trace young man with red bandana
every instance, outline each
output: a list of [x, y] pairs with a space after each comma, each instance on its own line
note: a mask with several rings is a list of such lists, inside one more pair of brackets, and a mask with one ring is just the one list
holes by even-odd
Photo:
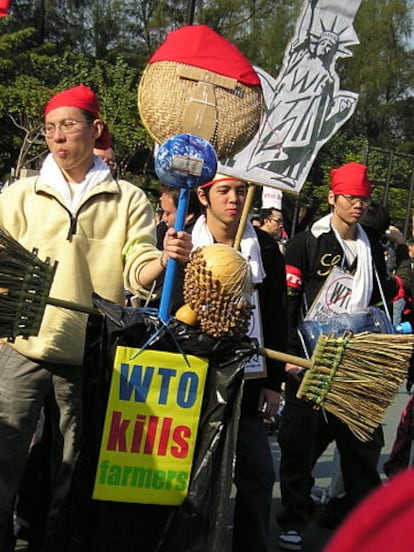
[[[50, 295], [73, 303], [92, 305], [92, 291], [121, 305], [124, 301], [124, 288], [146, 299], [154, 280], [161, 282], [166, 263], [170, 257], [185, 263], [191, 250], [191, 236], [170, 228], [166, 235], [162, 253], [156, 247], [156, 237], [152, 208], [143, 191], [128, 182], [114, 179], [108, 167], [92, 150], [107, 143], [108, 129], [99, 116], [99, 104], [96, 94], [88, 87], [80, 85], [58, 93], [45, 106], [43, 133], [50, 152], [43, 163], [39, 176], [23, 179], [15, 183], [0, 195], [0, 224], [29, 251], [36, 247], [40, 259], [50, 258], [58, 263]], [[82, 440], [82, 366], [87, 323], [87, 314], [47, 305], [38, 336], [27, 338], [16, 338], [15, 343], [3, 343], [0, 349], [0, 547], [3, 551], [14, 499], [23, 471], [31, 439], [45, 398], [50, 395], [58, 412], [57, 440], [54, 444], [52, 494], [44, 549], [53, 552], [64, 548], [56, 539], [62, 522], [74, 467]]]
[[[352, 162], [332, 170], [328, 197], [331, 213], [314, 223], [308, 230], [295, 236], [288, 244], [286, 252], [286, 263], [288, 294], [288, 347], [290, 353], [305, 356], [297, 331], [298, 324], [315, 299], [333, 268], [338, 267], [353, 275], [352, 295], [347, 308], [348, 312], [360, 310], [382, 301], [376, 275], [380, 281], [386, 297], [391, 298], [397, 293], [399, 285], [395, 280], [386, 280], [386, 271], [382, 246], [375, 237], [367, 233], [359, 222], [370, 204], [371, 184], [367, 176], [367, 166]], [[301, 550], [303, 545], [303, 532], [306, 528], [311, 507], [310, 494], [312, 483], [312, 468], [330, 441], [335, 440], [339, 451], [346, 495], [346, 510], [350, 510], [380, 484], [377, 466], [383, 444], [382, 428], [378, 426], [369, 442], [361, 442], [343, 422], [330, 413], [314, 410], [312, 404], [296, 398], [302, 370], [299, 366], [287, 364], [286, 400], [279, 433], [279, 442], [281, 450], [280, 479], [282, 502], [282, 508], [277, 517], [281, 530], [278, 541], [278, 548], [285, 550]]]
[[[234, 481], [237, 490], [235, 501], [233, 531], [233, 552], [266, 552], [268, 548], [268, 537], [273, 486], [275, 479], [273, 463], [266, 430], [265, 419], [274, 416], [279, 409], [281, 383], [284, 377], [282, 362], [267, 359], [267, 375], [261, 375], [254, 379], [245, 379], [244, 383], [236, 449]], [[258, 294], [264, 345], [269, 348], [286, 351], [286, 295], [284, 261], [276, 243], [270, 235], [259, 228], [254, 228], [249, 221], [244, 230], [240, 246], [242, 255], [249, 259], [252, 273], [252, 279]], [[197, 220], [192, 231], [193, 248], [219, 243], [233, 246], [246, 198], [247, 184], [236, 178], [217, 174], [214, 179], [197, 190], [199, 200], [205, 211]]]

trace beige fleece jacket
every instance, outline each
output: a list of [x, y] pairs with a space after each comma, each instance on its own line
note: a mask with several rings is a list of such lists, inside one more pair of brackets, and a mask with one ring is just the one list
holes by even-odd
[[[156, 235], [151, 206], [143, 191], [126, 181], [116, 181], [109, 177], [92, 189], [83, 199], [74, 217], [68, 210], [62, 197], [54, 189], [42, 182], [41, 177], [29, 177], [16, 182], [0, 194], [0, 224], [22, 245], [31, 252], [35, 247], [41, 260], [48, 258], [58, 263], [51, 290], [49, 296], [92, 306], [91, 295], [93, 291], [107, 299], [123, 304], [125, 288], [143, 297], [148, 295], [148, 291], [141, 287], [136, 277], [137, 271], [147, 262], [160, 256], [156, 246]], [[12, 346], [27, 357], [58, 363], [81, 365], [83, 356], [87, 315], [79, 312], [47, 305], [38, 336], [27, 339], [17, 338]]]

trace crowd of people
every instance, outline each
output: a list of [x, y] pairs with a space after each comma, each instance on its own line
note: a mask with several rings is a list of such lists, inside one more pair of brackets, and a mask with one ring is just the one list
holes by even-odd
[[[233, 247], [246, 199], [247, 185], [243, 180], [219, 174], [192, 193], [183, 232], [174, 230], [178, 191], [163, 185], [160, 194], [161, 219], [157, 221], [144, 191], [119, 178], [108, 129], [100, 117], [98, 98], [90, 88], [80, 85], [55, 94], [45, 106], [43, 132], [49, 150], [38, 175], [15, 182], [0, 194], [0, 224], [26, 248], [38, 250], [40, 257], [58, 260], [51, 294], [68, 301], [91, 305], [92, 291], [122, 306], [126, 291], [154, 304], [161, 292], [164, 272], [170, 258], [185, 266], [195, 248], [217, 243]], [[258, 308], [254, 310], [255, 321], [261, 328], [264, 347], [304, 357], [311, 352], [305, 351], [296, 330], [335, 267], [352, 276], [352, 296], [346, 308], [351, 313], [385, 301], [405, 300], [400, 313], [408, 309], [412, 293], [414, 241], [406, 243], [400, 232], [389, 224], [375, 227], [369, 220], [372, 187], [364, 164], [352, 162], [332, 170], [327, 197], [331, 212], [287, 241], [282, 210], [274, 208], [261, 210], [257, 224], [246, 222], [239, 249], [249, 262]], [[343, 508], [338, 524], [381, 484], [378, 462], [384, 442], [382, 429], [379, 425], [368, 442], [360, 441], [338, 417], [320, 410], [296, 396], [304, 370], [296, 364], [267, 359], [262, 377], [245, 379], [236, 441], [234, 475], [236, 493], [233, 520], [233, 552], [268, 552], [273, 485], [277, 479], [265, 424], [279, 412], [282, 388], [285, 401], [278, 436], [281, 458], [279, 479], [283, 507], [276, 517], [281, 530], [276, 546], [283, 550], [302, 550], [309, 517], [314, 504], [311, 498], [314, 466], [330, 442], [336, 443], [344, 492]], [[88, 315], [48, 305], [38, 336], [0, 344], [0, 551], [13, 552], [15, 543], [13, 516], [26, 468], [36, 428], [45, 411], [48, 421], [47, 463], [50, 471], [47, 505], [38, 505], [38, 511], [45, 512], [40, 536], [38, 531], [30, 549], [52, 552], [68, 550], [66, 526], [73, 474], [87, 427], [83, 427], [82, 370]], [[400, 248], [399, 262], [387, 271], [382, 240], [384, 235]], [[177, 290], [182, 287], [183, 267], [178, 273]], [[177, 291], [174, 308], [183, 300]]]

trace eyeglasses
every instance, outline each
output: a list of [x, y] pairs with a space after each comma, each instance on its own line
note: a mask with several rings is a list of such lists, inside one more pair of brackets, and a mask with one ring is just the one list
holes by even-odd
[[351, 205], [355, 205], [359, 202], [364, 205], [370, 205], [371, 201], [371, 198], [367, 196], [363, 196], [351, 195], [339, 194], [348, 201]]
[[53, 136], [56, 130], [56, 129], [60, 131], [64, 134], [71, 134], [76, 132], [79, 128], [79, 124], [90, 124], [94, 121], [68, 119], [64, 119], [56, 124], [52, 123], [47, 123], [41, 127], [41, 132], [45, 137], [49, 138]]
[[284, 221], [280, 219], [278, 219], [271, 218], [268, 220], [274, 221], [272, 222], [276, 223], [280, 225], [283, 225], [284, 223]]

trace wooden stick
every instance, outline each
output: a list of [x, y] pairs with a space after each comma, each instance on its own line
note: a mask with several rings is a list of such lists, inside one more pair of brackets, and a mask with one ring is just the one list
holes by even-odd
[[262, 355], [271, 359], [278, 360], [286, 363], [290, 363], [307, 368], [311, 368], [312, 364], [311, 360], [290, 354], [266, 348], [259, 348], [258, 353]]
[[248, 186], [246, 198], [243, 208], [237, 231], [234, 242], [233, 246], [236, 250], [240, 250], [240, 245], [241, 241], [248, 219], [249, 214], [253, 203], [256, 187], [256, 184], [249, 184]]
[[71, 310], [88, 314], [103, 315], [98, 309], [82, 304], [68, 301], [61, 299], [49, 297], [45, 299], [47, 304]]

